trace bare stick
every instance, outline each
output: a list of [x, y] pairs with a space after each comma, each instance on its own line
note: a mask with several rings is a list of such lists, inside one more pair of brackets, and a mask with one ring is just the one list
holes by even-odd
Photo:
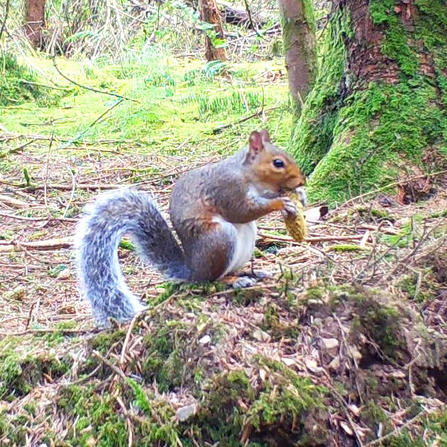
[[74, 241], [74, 237], [61, 237], [63, 238], [48, 239], [46, 240], [27, 242], [10, 241], [5, 244], [0, 244], [0, 252], [5, 252], [9, 251], [13, 248], [17, 250], [25, 250], [29, 249], [38, 250], [44, 251], [49, 250], [68, 248], [72, 247]]
[[262, 108], [262, 109], [254, 113], [235, 122], [229, 124], [223, 125], [212, 130], [215, 135], [225, 129], [229, 128], [235, 125], [240, 124], [249, 120], [253, 118], [261, 115], [265, 112], [266, 112], [280, 108], [277, 106], [276, 106], [266, 109]]
[[81, 88], [98, 93], [116, 97], [121, 99], [122, 100], [128, 100], [134, 102], [139, 102], [139, 101], [119, 94], [102, 90], [97, 89], [90, 87], [85, 86], [69, 78], [64, 74], [61, 72], [57, 65], [55, 56], [53, 56], [53, 64], [57, 72], [65, 79], [71, 83]]
[[127, 332], [123, 345], [119, 363], [122, 368], [125, 359], [125, 355], [132, 331], [141, 313], [137, 313], [133, 318]]
[[419, 419], [425, 414], [428, 412], [424, 409], [414, 417], [406, 422], [401, 426], [397, 428], [391, 432], [379, 438], [364, 445], [364, 447], [372, 447], [383, 443], [383, 441], [397, 435], [404, 429], [410, 426], [411, 425]]
[[8, 151], [1, 153], [0, 154], [0, 159], [2, 158], [6, 158], [6, 157], [19, 151], [23, 149], [31, 144], [37, 140], [35, 139], [33, 139], [29, 141], [28, 142], [18, 146]]
[[[312, 243], [330, 241], [350, 241], [361, 240], [365, 235], [347, 235], [345, 236], [327, 236], [309, 237], [305, 238], [304, 242], [310, 242]], [[286, 242], [295, 242], [290, 236], [271, 235], [261, 231], [258, 233], [261, 237], [272, 240], [276, 240]]]
[[447, 174], [447, 170], [438, 171], [433, 173], [425, 174], [407, 178], [396, 182], [390, 183], [382, 187], [377, 189], [352, 198], [340, 206], [345, 206], [353, 202], [385, 190], [392, 187], [414, 180], [427, 177], [432, 177], [444, 174]]
[[124, 372], [112, 363], [101, 354], [97, 351], [93, 350], [92, 354], [99, 359], [106, 365], [111, 369], [126, 382], [127, 382], [127, 377]]
[[[79, 184], [75, 186], [78, 189], [89, 189], [93, 190], [102, 189], [113, 189], [120, 188], [120, 185], [102, 184]], [[15, 187], [20, 188], [26, 191], [32, 191], [37, 190], [44, 189], [44, 185], [35, 185], [28, 187], [23, 187], [23, 189], [21, 184], [11, 183], [0, 180], [0, 184], [6, 184]], [[65, 190], [69, 191], [72, 189], [72, 185], [54, 184], [48, 184], [46, 188], [60, 190]]]

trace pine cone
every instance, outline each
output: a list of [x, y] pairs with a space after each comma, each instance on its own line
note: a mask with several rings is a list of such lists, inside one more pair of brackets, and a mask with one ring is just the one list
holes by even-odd
[[297, 209], [297, 215], [295, 216], [288, 214], [285, 218], [285, 225], [288, 232], [291, 237], [298, 242], [302, 242], [305, 238], [307, 234], [307, 226], [305, 218], [304, 208], [301, 199], [300, 195], [295, 191], [288, 191], [286, 194], [294, 203]]

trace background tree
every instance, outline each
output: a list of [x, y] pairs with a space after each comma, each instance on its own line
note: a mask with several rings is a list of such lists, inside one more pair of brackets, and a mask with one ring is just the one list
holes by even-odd
[[25, 32], [28, 38], [32, 45], [36, 49], [41, 48], [43, 44], [42, 35], [45, 24], [45, 0], [25, 0]]
[[315, 22], [311, 0], [279, 0], [283, 37], [286, 66], [288, 72], [289, 86], [297, 110], [301, 110], [303, 101], [306, 97], [311, 88], [315, 75]]
[[405, 174], [417, 174], [446, 167], [447, 139], [447, 3], [442, 0], [338, 0], [333, 3], [333, 9], [322, 37], [316, 83], [306, 102], [303, 112], [295, 127], [292, 139], [292, 150], [306, 174], [312, 173], [309, 183], [309, 193], [316, 199], [343, 200], [349, 196], [382, 186]]
[[213, 29], [212, 33], [216, 38], [212, 40], [209, 35], [205, 35], [205, 54], [207, 61], [221, 60], [222, 61], [226, 60], [226, 56], [225, 49], [221, 46], [216, 46], [216, 41], [223, 41], [224, 35], [220, 11], [215, 0], [199, 0], [199, 7], [201, 20], [210, 24], [213, 25]]

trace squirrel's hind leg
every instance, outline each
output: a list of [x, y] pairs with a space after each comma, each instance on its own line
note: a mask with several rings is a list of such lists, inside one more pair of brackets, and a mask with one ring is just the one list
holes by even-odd
[[[186, 258], [192, 273], [191, 281], [212, 281], [219, 280], [228, 274], [239, 269], [250, 260], [254, 250], [255, 245], [256, 231], [257, 231], [255, 222], [251, 222], [247, 224], [232, 224], [219, 217], [213, 219], [213, 228], [190, 241], [183, 241]], [[238, 278], [231, 283], [236, 283], [240, 287], [247, 287], [254, 284], [257, 281], [252, 278], [245, 277], [245, 279]]]
[[232, 276], [223, 278], [222, 282], [230, 285], [235, 289], [250, 287], [256, 284], [258, 278], [245, 275], [238, 275], [237, 272], [240, 268], [250, 260], [254, 252], [257, 229], [255, 221], [244, 224], [235, 224], [225, 223], [234, 228], [236, 235], [236, 240], [235, 249], [231, 260], [223, 276], [229, 273], [232, 273], [238, 276]]
[[183, 245], [186, 261], [191, 272], [190, 280], [199, 282], [206, 281], [213, 281], [217, 280], [226, 274], [234, 255], [236, 248], [236, 232], [234, 226], [226, 222], [213, 222], [213, 227], [207, 231], [202, 233], [198, 236], [189, 239], [183, 239]]

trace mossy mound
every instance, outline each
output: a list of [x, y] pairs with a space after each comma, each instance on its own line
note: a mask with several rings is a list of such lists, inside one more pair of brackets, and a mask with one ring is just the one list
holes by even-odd
[[[205, 298], [202, 286], [167, 287], [166, 292], [152, 304], [153, 308], [134, 325], [115, 329], [69, 344], [70, 338], [41, 337], [38, 347], [34, 345], [34, 373], [29, 375], [29, 353], [18, 354], [22, 342], [9, 336], [0, 379], [3, 388], [0, 418], [0, 438], [2, 445], [19, 446], [31, 435], [36, 442], [60, 446], [127, 446], [130, 441], [139, 446], [201, 446], [217, 444], [230, 447], [355, 446], [357, 435], [365, 442], [374, 438], [379, 423], [387, 433], [393, 428], [387, 415], [396, 411], [396, 405], [405, 406], [409, 417], [422, 416], [420, 406], [426, 398], [447, 399], [443, 378], [447, 370], [447, 337], [427, 329], [419, 315], [379, 291], [351, 286], [314, 288], [302, 293], [293, 280], [289, 280], [286, 295], [279, 284], [277, 298], [238, 299], [228, 306], [229, 296], [211, 286], [206, 287], [206, 294], [217, 297]], [[430, 414], [434, 424], [440, 424], [443, 416]]]

